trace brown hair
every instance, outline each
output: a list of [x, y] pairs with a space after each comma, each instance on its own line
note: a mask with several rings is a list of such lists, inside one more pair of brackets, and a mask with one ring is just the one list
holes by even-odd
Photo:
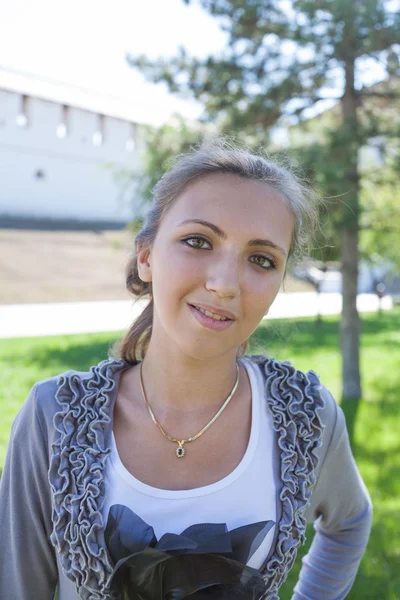
[[[313, 189], [286, 167], [280, 166], [263, 155], [253, 153], [242, 147], [235, 146], [224, 140], [217, 140], [207, 147], [200, 148], [179, 156], [153, 189], [153, 202], [151, 208], [147, 214], [143, 228], [136, 236], [134, 253], [128, 263], [126, 271], [126, 287], [137, 299], [150, 297], [150, 302], [122, 339], [114, 348], [113, 355], [130, 363], [144, 357], [151, 337], [153, 318], [153, 306], [152, 285], [141, 280], [138, 273], [137, 256], [139, 247], [151, 247], [155, 239], [161, 222], [165, 213], [190, 182], [215, 172], [233, 173], [241, 177], [266, 182], [278, 192], [295, 217], [295, 223], [289, 255], [291, 262], [298, 262], [309, 249], [310, 243], [318, 223], [318, 211], [319, 197]], [[239, 353], [246, 352], [248, 340], [241, 345]]]

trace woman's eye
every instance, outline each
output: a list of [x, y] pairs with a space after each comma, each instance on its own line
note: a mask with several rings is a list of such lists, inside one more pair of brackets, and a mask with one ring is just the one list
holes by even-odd
[[182, 240], [182, 242], [189, 246], [193, 248], [199, 249], [203, 249], [204, 248], [204, 244], [209, 244], [207, 245], [211, 247], [209, 243], [205, 238], [197, 236], [192, 236]]
[[254, 263], [266, 270], [269, 270], [277, 268], [276, 267], [275, 261], [271, 258], [261, 255], [256, 255], [250, 258], [255, 259]]
[[[212, 249], [211, 243], [201, 236], [189, 236], [189, 237], [182, 239], [181, 242], [190, 247], [196, 249], [206, 249], [208, 250]], [[276, 263], [272, 258], [261, 255], [255, 255], [251, 257], [256, 265], [260, 266], [263, 270], [271, 270], [276, 268]], [[209, 247], [204, 247], [207, 245]]]

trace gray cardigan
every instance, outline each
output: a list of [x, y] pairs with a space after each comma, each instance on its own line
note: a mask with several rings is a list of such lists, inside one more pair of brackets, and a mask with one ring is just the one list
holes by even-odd
[[[105, 496], [105, 464], [110, 453], [113, 409], [121, 373], [131, 365], [111, 359], [103, 362], [86, 373], [72, 371], [36, 384], [13, 423], [4, 471], [0, 483], [0, 537], [2, 547], [0, 565], [0, 600], [51, 600], [55, 592], [58, 576], [56, 556], [64, 572], [75, 584], [81, 598], [88, 600], [108, 600], [119, 596], [108, 584], [113, 566], [104, 541], [104, 525], [101, 512]], [[254, 355], [250, 358], [261, 370], [265, 384], [265, 398], [272, 413], [275, 436], [274, 464], [278, 490], [275, 540], [261, 570], [265, 581], [263, 600], [278, 600], [278, 591], [294, 562], [299, 546], [305, 542], [306, 522], [313, 522], [316, 533], [310, 550], [304, 560], [292, 600], [340, 600], [346, 597], [352, 585], [370, 533], [372, 514], [371, 500], [355, 464], [350, 447], [343, 412], [312, 370], [304, 374], [289, 363]]]

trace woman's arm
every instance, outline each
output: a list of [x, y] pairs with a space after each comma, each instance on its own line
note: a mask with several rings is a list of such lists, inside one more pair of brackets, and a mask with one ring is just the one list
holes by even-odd
[[326, 394], [334, 405], [332, 414], [336, 421], [327, 451], [325, 455], [307, 514], [308, 521], [313, 522], [316, 533], [309, 551], [304, 558], [298, 582], [295, 588], [292, 600], [343, 600], [349, 592], [356, 576], [358, 568], [368, 542], [372, 520], [372, 505], [370, 497], [358, 470], [351, 451], [344, 415], [342, 410], [336, 403], [330, 394]]
[[31, 391], [13, 424], [3, 473], [0, 482], [0, 542], [1, 550], [0, 571], [0, 598], [6, 600], [53, 600], [57, 581], [57, 568], [53, 549], [49, 539], [51, 532], [51, 505], [50, 488], [47, 476], [48, 472], [48, 448], [36, 411], [37, 384]]

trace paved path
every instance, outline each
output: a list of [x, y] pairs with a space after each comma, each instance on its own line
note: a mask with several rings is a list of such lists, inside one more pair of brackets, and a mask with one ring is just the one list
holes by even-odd
[[[143, 309], [145, 301], [136, 302], [126, 301], [99, 301], [95, 302], [0, 305], [0, 338], [34, 337], [67, 334], [119, 331], [126, 329], [132, 321]], [[342, 299], [341, 294], [321, 294], [319, 300], [316, 293], [312, 292], [302, 293], [282, 293], [278, 295], [266, 318], [272, 319], [281, 318], [292, 318], [304, 316], [316, 316], [319, 302], [321, 314], [337, 314], [341, 312]], [[369, 312], [376, 311], [378, 307], [378, 298], [373, 294], [359, 294], [358, 299], [358, 308], [360, 312]], [[392, 299], [388, 296], [383, 299], [382, 305], [384, 309], [392, 308]]]

